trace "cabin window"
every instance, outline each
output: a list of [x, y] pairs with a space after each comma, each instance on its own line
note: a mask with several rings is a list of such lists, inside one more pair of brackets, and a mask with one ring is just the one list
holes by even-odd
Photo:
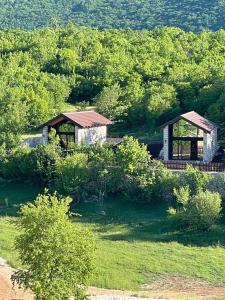
[[191, 124], [184, 120], [179, 120], [177, 123], [173, 124], [173, 137], [203, 137], [203, 131], [197, 127]]
[[58, 131], [59, 133], [64, 132], [68, 133], [67, 132], [73, 133], [75, 132], [75, 128], [74, 124], [67, 122], [69, 123], [65, 123], [61, 125], [58, 127]]

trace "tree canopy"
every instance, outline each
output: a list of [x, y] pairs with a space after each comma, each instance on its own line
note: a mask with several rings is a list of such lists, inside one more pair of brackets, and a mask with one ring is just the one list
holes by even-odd
[[48, 25], [52, 18], [60, 24], [66, 24], [71, 21], [81, 25], [95, 26], [101, 29], [106, 28], [121, 28], [144, 29], [151, 29], [157, 26], [176, 26], [188, 31], [198, 31], [205, 29], [217, 30], [224, 27], [225, 23], [224, 19], [225, 7], [225, 0], [201, 0], [197, 1], [191, 0], [187, 1], [183, 0], [179, 1], [171, 0], [156, 0], [152, 1], [144, 0], [63, 0], [56, 1], [52, 0], [14, 0], [10, 1], [6, 0], [1, 0], [0, 25], [1, 28], [18, 28], [33, 29]]
[[216, 122], [224, 128], [225, 104], [224, 90], [225, 64], [225, 31], [195, 33], [183, 31], [177, 28], [165, 28], [135, 31], [131, 30], [109, 30], [101, 31], [71, 24], [65, 27], [48, 27], [32, 31], [12, 30], [0, 31], [0, 142], [12, 146], [15, 141], [14, 137], [23, 132], [37, 127], [47, 120], [63, 110], [66, 102], [75, 103], [87, 101], [92, 105], [96, 105], [99, 111], [117, 121], [123, 122], [124, 126], [128, 126], [148, 124], [150, 128], [154, 129], [179, 113], [194, 110]]

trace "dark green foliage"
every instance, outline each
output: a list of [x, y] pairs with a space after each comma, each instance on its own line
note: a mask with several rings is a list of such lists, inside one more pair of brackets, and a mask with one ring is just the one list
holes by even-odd
[[0, 176], [6, 179], [20, 180], [27, 179], [35, 179], [36, 161], [31, 150], [27, 148], [21, 148], [23, 149], [18, 148], [20, 149], [15, 149], [14, 151], [7, 155], [5, 154], [7, 153], [1, 153], [0, 160]]
[[74, 21], [82, 25], [96, 26], [100, 28], [131, 28], [135, 29], [152, 28], [158, 26], [177, 26], [187, 30], [198, 31], [204, 28], [216, 30], [224, 26], [224, 21], [225, 5], [224, 1], [213, 0], [187, 1], [183, 0], [179, 1], [171, 0], [156, 0], [152, 1], [142, 0], [135, 0], [131, 1], [127, 0], [92, 0], [61, 0], [57, 1], [51, 0], [16, 0], [12, 2], [6, 0], [2, 0], [1, 5], [0, 22], [1, 28], [15, 28], [20, 27], [30, 29], [50, 24], [53, 26], [68, 23], [68, 21]]

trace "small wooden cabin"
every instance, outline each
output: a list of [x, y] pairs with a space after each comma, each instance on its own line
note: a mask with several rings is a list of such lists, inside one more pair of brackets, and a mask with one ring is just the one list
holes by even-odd
[[182, 161], [198, 161], [207, 162], [207, 163], [212, 161], [218, 149], [217, 134], [217, 125], [193, 111], [186, 113], [181, 115], [163, 125], [164, 130], [163, 137], [163, 151], [164, 161], [169, 161], [173, 160]]
[[104, 143], [107, 138], [107, 126], [113, 123], [108, 119], [98, 113], [94, 111], [83, 111], [81, 112], [74, 112], [62, 113], [47, 122], [43, 126], [43, 142], [48, 144], [49, 137], [49, 133], [52, 128], [56, 130], [56, 134], [60, 137], [60, 143], [63, 148], [68, 149], [72, 143], [92, 145], [96, 143]]

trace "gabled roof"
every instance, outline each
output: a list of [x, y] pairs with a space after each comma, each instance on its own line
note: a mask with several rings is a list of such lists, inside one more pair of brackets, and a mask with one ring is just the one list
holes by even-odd
[[209, 133], [213, 131], [214, 129], [218, 127], [216, 124], [203, 117], [197, 113], [193, 111], [186, 113], [179, 116], [168, 122], [161, 127], [163, 127], [173, 124], [177, 122], [181, 119], [183, 119], [195, 126]]
[[42, 127], [47, 126], [53, 126], [62, 121], [66, 119], [81, 128], [88, 128], [92, 127], [99, 126], [111, 125], [113, 123], [110, 120], [98, 113], [94, 111], [84, 111], [80, 112], [74, 112], [62, 113], [42, 125]]

